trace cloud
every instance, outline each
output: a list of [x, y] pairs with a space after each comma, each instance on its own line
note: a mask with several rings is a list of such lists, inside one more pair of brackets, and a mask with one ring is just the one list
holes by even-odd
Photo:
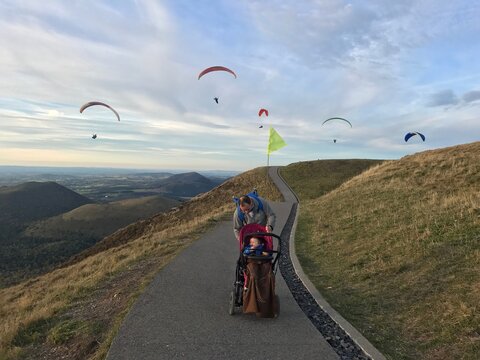
[[471, 90], [473, 91], [466, 92], [462, 97], [463, 101], [466, 103], [470, 103], [475, 101], [480, 100], [480, 91], [478, 90]]
[[442, 90], [436, 93], [430, 95], [429, 99], [427, 101], [427, 106], [433, 107], [440, 106], [451, 105], [455, 105], [459, 103], [459, 99], [451, 89], [446, 89], [448, 90]]
[[[479, 94], [475, 87], [478, 82], [478, 65], [464, 66], [464, 59], [478, 58], [475, 40], [479, 8], [464, 1], [441, 4], [432, 0], [407, 0], [386, 6], [381, 0], [347, 3], [342, 0], [283, 0], [236, 2], [220, 0], [213, 6], [207, 2], [131, 0], [113, 3], [87, 0], [70, 4], [57, 0], [40, 5], [33, 0], [21, 1], [0, 1], [0, 66], [3, 70], [0, 88], [0, 143], [10, 148], [22, 147], [25, 161], [29, 150], [50, 149], [54, 161], [56, 151], [69, 150], [73, 161], [80, 161], [83, 154], [93, 160], [95, 151], [108, 152], [108, 162], [121, 164], [126, 158], [160, 166], [169, 161], [188, 162], [195, 153], [195, 164], [212, 164], [219, 156], [232, 157], [229, 167], [248, 168], [263, 161], [268, 125], [274, 126], [289, 144], [276, 158], [295, 160], [317, 153], [318, 143], [326, 145], [331, 156], [385, 153], [392, 157], [406, 150], [395, 145], [405, 132], [434, 128], [440, 124], [448, 131], [452, 117], [459, 121], [472, 118]], [[331, 146], [334, 129], [319, 126], [324, 119], [335, 116], [346, 117], [355, 127], [341, 136], [336, 147]], [[122, 115], [119, 123], [97, 108], [79, 115], [79, 105], [92, 100], [105, 101]], [[238, 73], [237, 79], [219, 74], [197, 80], [198, 72], [209, 65], [226, 65]], [[260, 107], [269, 109], [270, 117], [257, 118]], [[461, 129], [454, 133], [459, 143], [467, 137]], [[458, 42], [458, 52], [443, 48]], [[91, 133], [98, 133], [98, 142], [91, 139]], [[148, 149], [163, 149], [160, 156]], [[432, 68], [433, 59], [444, 59]], [[215, 95], [221, 99], [219, 105], [213, 102]], [[472, 121], [471, 128], [478, 130], [478, 124]], [[444, 105], [451, 105], [445, 117]]]
[[288, 52], [288, 56], [298, 62], [315, 69], [326, 67], [333, 68], [337, 67], [361, 70], [367, 68], [377, 74], [390, 75], [397, 70], [398, 62], [403, 61], [411, 50], [423, 45], [432, 39], [452, 30], [451, 25], [447, 30], [443, 25], [452, 23], [450, 16], [455, 16], [463, 5], [447, 4], [440, 5], [429, 0], [419, 1], [408, 0], [385, 6], [384, 1], [357, 2], [349, 3], [339, 0], [324, 0], [320, 1], [304, 0], [276, 0], [268, 2], [260, 1], [249, 1], [248, 5], [254, 24], [265, 39], [277, 45], [276, 53]]
[[467, 106], [471, 103], [475, 102], [480, 99], [480, 90], [473, 90], [466, 92], [459, 98], [451, 89], [445, 89], [432, 94], [428, 98], [426, 104], [430, 107], [447, 106], [451, 105], [455, 105], [459, 108]]

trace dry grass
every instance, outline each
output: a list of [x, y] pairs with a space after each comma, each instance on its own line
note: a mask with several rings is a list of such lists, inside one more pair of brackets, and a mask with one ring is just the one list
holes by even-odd
[[[130, 231], [120, 231], [106, 239], [103, 244], [84, 254], [69, 265], [24, 283], [0, 291], [0, 359], [4, 358], [8, 359], [20, 356], [35, 358], [40, 356], [39, 351], [43, 354], [48, 354], [47, 358], [60, 357], [61, 352], [49, 352], [47, 348], [53, 348], [63, 341], [66, 348], [85, 347], [71, 356], [82, 354], [95, 357], [95, 351], [105, 354], [118, 325], [134, 299], [155, 273], [219, 219], [234, 211], [234, 206], [230, 196], [246, 193], [256, 186], [264, 197], [274, 200], [280, 200], [281, 196], [273, 184], [264, 180], [265, 169], [256, 169], [233, 178], [208, 193], [199, 196], [170, 212], [130, 226]], [[97, 343], [90, 351], [85, 351], [86, 347], [92, 347], [92, 341], [81, 341], [81, 331], [75, 332], [75, 328], [88, 329], [84, 318], [75, 318], [75, 313], [86, 311], [73, 311], [78, 304], [92, 303], [99, 289], [104, 287], [106, 283], [115, 284], [111, 289], [123, 294], [124, 302], [105, 322], [108, 326], [102, 328], [91, 326]], [[126, 287], [122, 281], [114, 281], [115, 278], [122, 278], [126, 272], [130, 272], [129, 276], [143, 280]], [[128, 233], [136, 236], [127, 237]], [[89, 319], [94, 323], [96, 319]]]
[[287, 181], [289, 185], [295, 192], [302, 202], [303, 201], [317, 198], [329, 192], [351, 178], [361, 173], [370, 167], [383, 162], [380, 160], [349, 159], [345, 160], [331, 160], [309, 161], [294, 163], [280, 169], [281, 174]]
[[470, 144], [421, 153], [381, 164], [364, 172], [324, 196], [303, 203], [297, 238], [299, 256], [308, 275], [332, 305], [358, 328], [391, 359], [477, 359], [480, 352], [480, 276], [480, 142]]
[[169, 210], [175, 206], [179, 205], [179, 201], [156, 195], [135, 199], [128, 199], [105, 204], [87, 204], [70, 211], [44, 220], [38, 221], [29, 226], [25, 231], [25, 235], [36, 238], [48, 238], [53, 239], [80, 234], [80, 237], [92, 236], [99, 239], [113, 232], [118, 229], [136, 221], [147, 218], [161, 212]]

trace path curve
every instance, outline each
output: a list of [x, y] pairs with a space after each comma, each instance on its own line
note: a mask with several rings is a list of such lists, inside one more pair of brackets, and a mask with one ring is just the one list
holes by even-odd
[[[238, 247], [233, 235], [232, 222], [220, 222], [216, 227], [186, 249], [161, 271], [156, 276], [128, 313], [115, 338], [107, 356], [110, 360], [137, 359], [313, 359], [333, 360], [339, 358], [297, 305], [279, 272], [277, 272], [277, 293], [280, 299], [281, 309], [280, 317], [273, 319], [260, 319], [252, 315], [246, 315], [238, 313], [233, 316], [228, 315], [229, 296], [235, 276], [235, 266], [238, 255]], [[275, 233], [280, 234], [290, 213], [293, 201], [271, 203], [277, 215], [277, 223]]]

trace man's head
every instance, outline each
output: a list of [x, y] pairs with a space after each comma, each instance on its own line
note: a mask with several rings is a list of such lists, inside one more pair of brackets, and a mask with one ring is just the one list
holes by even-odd
[[248, 213], [253, 207], [253, 202], [251, 198], [247, 195], [243, 195], [245, 196], [240, 197], [239, 201], [239, 205], [240, 209], [243, 213]]

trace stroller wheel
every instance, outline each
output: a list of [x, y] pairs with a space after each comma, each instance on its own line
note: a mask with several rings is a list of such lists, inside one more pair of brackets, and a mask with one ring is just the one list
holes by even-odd
[[280, 303], [278, 295], [275, 295], [275, 301], [274, 299], [275, 307], [275, 312], [274, 316], [277, 317], [279, 316], [280, 312]]
[[229, 310], [229, 314], [232, 315], [234, 315], [235, 309], [235, 294], [233, 290], [230, 294]]

